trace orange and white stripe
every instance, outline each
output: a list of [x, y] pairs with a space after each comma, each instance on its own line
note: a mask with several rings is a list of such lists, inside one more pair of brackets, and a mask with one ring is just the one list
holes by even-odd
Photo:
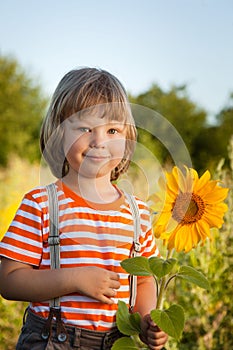
[[[60, 297], [62, 317], [67, 324], [94, 330], [103, 331], [110, 329], [114, 326], [118, 300], [129, 302], [129, 275], [120, 267], [120, 262], [130, 256], [133, 242], [133, 219], [127, 201], [122, 192], [121, 197], [113, 203], [107, 204], [98, 204], [87, 202], [69, 189], [61, 181], [57, 181], [59, 214], [60, 248], [60, 264], [62, 268], [85, 266], [96, 266], [117, 272], [120, 277], [121, 287], [117, 290], [117, 294], [112, 305], [104, 304], [78, 293]], [[49, 221], [47, 193], [45, 187], [38, 187], [26, 194], [9, 228], [0, 245], [0, 255], [18, 261], [35, 266], [41, 269], [50, 269], [50, 252], [48, 244]], [[150, 214], [148, 209], [144, 202], [136, 198], [140, 213], [141, 231], [140, 241], [141, 245], [141, 255], [148, 257], [159, 254], [151, 231]], [[30, 303], [31, 309], [40, 316], [47, 318], [49, 310], [49, 302]]]

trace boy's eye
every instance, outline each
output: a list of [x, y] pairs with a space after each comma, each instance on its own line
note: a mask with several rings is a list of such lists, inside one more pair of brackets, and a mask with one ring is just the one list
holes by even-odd
[[112, 128], [108, 130], [109, 135], [110, 134], [115, 134], [119, 132], [115, 129], [113, 128]]
[[87, 127], [80, 127], [79, 130], [84, 133], [92, 132], [91, 131], [91, 129]]

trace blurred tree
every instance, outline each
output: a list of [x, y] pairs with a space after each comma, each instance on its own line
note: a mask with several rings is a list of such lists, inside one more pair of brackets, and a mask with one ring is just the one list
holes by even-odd
[[38, 139], [40, 125], [45, 109], [47, 102], [37, 81], [33, 82], [33, 79], [27, 76], [27, 75], [16, 60], [10, 57], [0, 56], [0, 145], [0, 165], [5, 166], [11, 154], [16, 154], [31, 161], [39, 159], [40, 155]]
[[219, 132], [221, 136], [221, 148], [225, 149], [224, 157], [227, 158], [228, 153], [227, 152], [227, 147], [229, 140], [233, 134], [233, 93], [231, 93], [229, 101], [229, 105], [220, 111], [216, 118], [218, 122], [219, 126]]
[[[216, 119], [216, 125], [203, 128], [196, 137], [194, 141], [194, 149], [193, 156], [196, 161], [197, 169], [204, 169], [208, 168], [213, 171], [216, 167], [220, 160], [223, 158], [226, 160], [225, 164], [229, 166], [229, 161], [228, 144], [230, 139], [233, 134], [233, 108], [231, 105], [231, 101], [229, 101], [229, 106], [225, 107], [217, 114]], [[233, 93], [230, 98], [233, 102]]]
[[219, 161], [223, 158], [227, 157], [226, 144], [229, 139], [225, 139], [224, 135], [221, 134], [220, 129], [222, 127], [212, 126], [201, 129], [199, 134], [194, 141], [194, 146], [193, 157], [195, 160], [195, 164], [198, 169], [204, 171], [208, 168], [212, 173], [217, 165]]
[[[207, 123], [207, 113], [190, 100], [187, 94], [187, 90], [186, 86], [173, 86], [169, 91], [165, 92], [161, 88], [154, 84], [149, 90], [144, 93], [137, 96], [130, 96], [130, 102], [147, 107], [157, 112], [170, 122], [180, 135], [189, 151], [191, 158], [196, 151], [195, 139]], [[170, 158], [167, 148], [153, 136], [143, 130], [139, 130], [139, 141], [147, 142], [148, 146], [152, 151], [156, 152], [161, 161], [164, 163]], [[169, 130], [167, 133], [167, 140], [170, 136]]]

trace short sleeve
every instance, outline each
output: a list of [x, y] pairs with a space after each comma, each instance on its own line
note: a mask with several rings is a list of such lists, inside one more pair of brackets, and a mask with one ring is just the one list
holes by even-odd
[[23, 199], [9, 228], [5, 235], [0, 243], [0, 257], [4, 257], [21, 262], [32, 265], [37, 266], [40, 264], [43, 246], [42, 241], [42, 219], [43, 215], [41, 206], [39, 201], [36, 196], [34, 196], [32, 192], [28, 192]]
[[147, 205], [143, 202], [137, 199], [139, 208], [141, 227], [141, 234], [139, 239], [141, 246], [141, 251], [140, 255], [144, 256], [148, 258], [154, 256], [159, 256], [159, 250], [156, 244], [154, 235], [152, 231], [151, 218], [150, 211]]

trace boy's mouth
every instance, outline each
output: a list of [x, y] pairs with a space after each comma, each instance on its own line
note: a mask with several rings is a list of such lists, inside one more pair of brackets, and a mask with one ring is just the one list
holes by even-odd
[[101, 161], [109, 159], [111, 157], [107, 154], [99, 154], [89, 152], [85, 154], [84, 153], [84, 157], [88, 158], [95, 161]]

